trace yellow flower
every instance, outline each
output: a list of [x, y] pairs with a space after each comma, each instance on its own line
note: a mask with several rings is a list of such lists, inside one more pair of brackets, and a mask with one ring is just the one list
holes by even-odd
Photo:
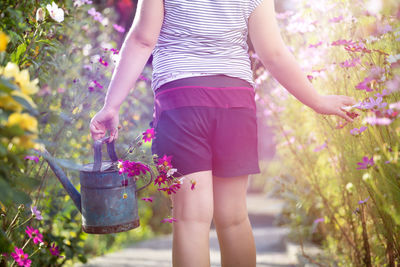
[[12, 62], [8, 62], [4, 69], [2, 71], [3, 76], [7, 77], [8, 78], [14, 78], [14, 82], [20, 87], [22, 92], [29, 95], [36, 93], [38, 89], [37, 83], [39, 82], [38, 78], [35, 79], [31, 81], [30, 78], [29, 73], [27, 69], [20, 71], [18, 65]]
[[9, 95], [1, 95], [0, 98], [0, 108], [2, 108], [6, 110], [11, 110], [19, 112], [23, 110], [22, 105], [17, 102]]
[[8, 43], [10, 39], [4, 32], [0, 31], [0, 52], [5, 51]]
[[36, 133], [37, 131], [38, 122], [37, 122], [36, 118], [26, 113], [21, 113], [13, 112], [8, 118], [7, 126], [19, 125], [20, 128], [26, 130]]
[[12, 138], [11, 143], [12, 143], [17, 146], [20, 146], [26, 149], [34, 148], [37, 147], [37, 143], [35, 143], [31, 140], [38, 137], [35, 135], [24, 135], [22, 136], [16, 136]]

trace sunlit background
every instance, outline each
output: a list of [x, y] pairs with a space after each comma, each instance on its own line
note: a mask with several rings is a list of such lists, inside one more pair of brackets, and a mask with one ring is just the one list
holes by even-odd
[[[251, 177], [248, 190], [284, 199], [286, 204], [279, 220], [280, 224], [291, 227], [291, 238], [296, 242], [311, 242], [319, 246], [324, 252], [323, 256], [312, 259], [323, 266], [395, 266], [400, 264], [400, 177], [399, 150], [400, 127], [399, 122], [400, 98], [400, 3], [396, 0], [280, 0], [275, 2], [278, 21], [284, 41], [317, 91], [322, 94], [340, 94], [354, 97], [359, 104], [348, 112], [355, 120], [351, 124], [337, 117], [317, 114], [288, 93], [264, 68], [249, 44], [254, 75], [259, 124], [259, 150], [262, 173]], [[57, 2], [28, 0], [24, 1], [4, 0], [0, 3], [0, 188], [1, 222], [0, 242], [1, 252], [14, 253], [14, 246], [21, 247], [30, 240], [25, 231], [27, 225], [34, 227], [42, 236], [42, 249], [32, 241], [23, 249], [37, 266], [65, 266], [108, 252], [117, 250], [127, 243], [146, 239], [171, 231], [171, 224], [160, 222], [170, 214], [168, 195], [160, 193], [154, 185], [140, 193], [138, 198], [154, 196], [153, 203], [138, 201], [141, 228], [123, 234], [102, 236], [87, 235], [81, 231], [81, 216], [45, 162], [34, 150], [44, 146], [53, 156], [83, 164], [93, 161], [92, 143], [89, 131], [89, 121], [101, 107], [118, 55], [118, 51], [132, 22], [137, 3], [130, 0], [109, 1], [67, 0]], [[133, 140], [149, 127], [153, 112], [153, 95], [151, 87], [151, 57], [134, 89], [123, 104], [120, 114], [121, 129], [116, 146], [118, 156], [124, 154]], [[67, 169], [67, 174], [79, 189], [79, 172]], [[145, 161], [151, 159], [149, 142], [141, 148], [148, 156]], [[38, 213], [30, 209], [34, 206], [41, 211], [42, 220], [38, 220]], [[8, 253], [8, 258], [1, 256], [11, 264], [12, 258]]]

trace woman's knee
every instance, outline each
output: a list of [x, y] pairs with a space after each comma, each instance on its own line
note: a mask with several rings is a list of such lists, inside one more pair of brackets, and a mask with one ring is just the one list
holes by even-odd
[[[181, 187], [176, 194], [172, 195], [173, 217], [180, 221], [192, 221], [194, 222], [211, 224], [213, 213], [213, 197], [212, 176], [211, 171], [202, 171], [200, 172], [192, 173], [184, 176]], [[191, 181], [192, 179], [197, 181], [193, 190]]]
[[248, 176], [240, 176], [238, 177], [232, 177], [226, 178], [214, 177], [213, 183], [214, 201], [214, 213], [213, 217], [215, 226], [219, 228], [221, 227], [224, 228], [235, 226], [244, 223], [248, 218], [247, 205], [246, 200], [246, 196]]

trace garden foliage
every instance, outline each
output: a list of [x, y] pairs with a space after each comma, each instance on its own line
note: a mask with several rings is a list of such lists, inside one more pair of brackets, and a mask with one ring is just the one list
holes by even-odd
[[292, 233], [296, 241], [313, 241], [318, 243], [326, 250], [326, 256], [312, 261], [323, 266], [392, 266], [400, 264], [400, 164], [399, 160], [400, 116], [400, 6], [397, 1], [368, 1], [325, 0], [321, 1], [298, 1], [298, 5], [292, 11], [276, 14], [285, 42], [293, 53], [317, 92], [323, 94], [347, 95], [355, 98], [359, 103], [347, 112], [355, 121], [350, 123], [337, 116], [319, 115], [292, 96], [269, 75], [268, 71], [260, 67], [257, 71], [258, 105], [263, 108], [263, 114], [275, 131], [278, 155], [284, 165], [278, 180], [282, 195], [290, 204], [286, 210], [286, 221], [293, 229]]

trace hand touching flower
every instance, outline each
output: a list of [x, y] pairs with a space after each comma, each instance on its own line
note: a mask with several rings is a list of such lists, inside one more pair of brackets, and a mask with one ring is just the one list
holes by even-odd
[[353, 118], [346, 112], [347, 107], [345, 106], [350, 106], [358, 104], [354, 98], [342, 95], [321, 95], [319, 101], [317, 105], [317, 108], [313, 109], [318, 113], [320, 114], [331, 115], [335, 115], [339, 116], [343, 118], [349, 122], [353, 122]]

